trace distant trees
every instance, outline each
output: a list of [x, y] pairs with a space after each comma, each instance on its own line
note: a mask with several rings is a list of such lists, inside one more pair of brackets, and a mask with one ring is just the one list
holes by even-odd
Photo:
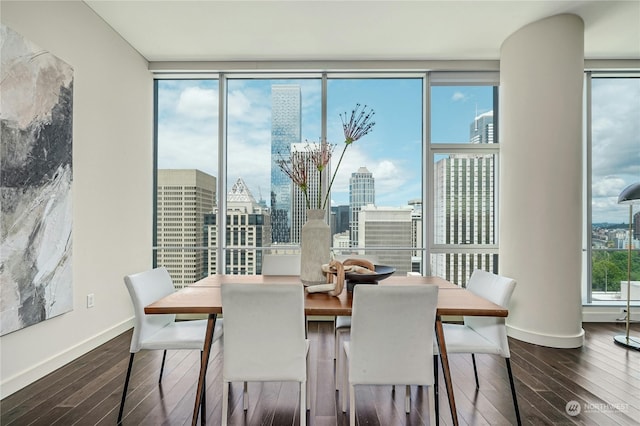
[[[620, 291], [620, 282], [628, 280], [627, 271], [628, 254], [627, 250], [611, 251], [604, 251], [594, 250], [592, 253], [592, 291]], [[633, 249], [632, 254], [631, 281], [640, 281], [640, 252]]]

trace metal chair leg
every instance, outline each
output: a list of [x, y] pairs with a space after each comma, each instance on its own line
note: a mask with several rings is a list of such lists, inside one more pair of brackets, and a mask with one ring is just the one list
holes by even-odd
[[514, 405], [516, 416], [518, 426], [522, 424], [520, 416], [516, 393], [515, 386], [513, 378], [511, 366], [510, 362], [510, 358], [505, 358], [506, 362], [507, 368], [510, 384]]
[[472, 353], [471, 356], [472, 356], [472, 360], [474, 372], [475, 379], [476, 385], [476, 389], [479, 389], [479, 383], [477, 369], [475, 357], [475, 354]]
[[161, 366], [159, 379], [158, 383], [161, 383], [166, 357], [167, 351], [165, 348], [163, 355]]
[[[206, 423], [206, 371], [205, 373], [202, 390], [201, 409], [201, 425], [204, 426]], [[202, 352], [201, 350], [201, 360], [202, 358], [203, 350]]]
[[433, 357], [434, 379], [434, 408], [436, 416], [436, 426], [440, 425], [439, 424], [439, 397], [438, 374], [438, 359], [439, 357], [436, 353]]
[[117, 423], [119, 425], [121, 424], [124, 407], [131, 372], [135, 353], [130, 353], [130, 357], [128, 365], [123, 392], [118, 416]]

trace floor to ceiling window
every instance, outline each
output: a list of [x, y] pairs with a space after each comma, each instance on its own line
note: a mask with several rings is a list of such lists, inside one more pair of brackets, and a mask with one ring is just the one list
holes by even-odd
[[423, 160], [423, 95], [424, 79], [419, 76], [409, 76], [401, 78], [342, 78], [329, 76], [327, 92], [327, 138], [335, 146], [334, 158], [338, 159], [345, 146], [345, 138], [341, 120], [350, 120], [351, 112], [359, 105], [360, 111], [373, 112], [372, 120], [375, 124], [370, 133], [348, 146], [332, 187], [331, 202], [333, 214], [336, 219], [332, 245], [336, 254], [344, 256], [355, 254], [368, 257], [383, 265], [393, 265], [398, 275], [421, 270], [422, 248], [422, 182]]
[[464, 76], [454, 80], [434, 75], [430, 95], [430, 146], [432, 170], [431, 218], [432, 224], [431, 273], [464, 286], [468, 278], [475, 268], [497, 273], [498, 261], [497, 220], [498, 204], [497, 189], [499, 136], [498, 131], [498, 75]]
[[[334, 148], [329, 177], [337, 170], [327, 205], [332, 233], [331, 247], [335, 255], [363, 255], [395, 267], [398, 275], [411, 272], [432, 273], [463, 284], [474, 267], [493, 271], [497, 264], [497, 117], [497, 74], [462, 73], [439, 80], [437, 73], [372, 73], [220, 74], [210, 79], [156, 79], [157, 130], [156, 143], [156, 264], [167, 266], [178, 288], [211, 273], [260, 274], [263, 253], [287, 253], [299, 251], [300, 229], [306, 219], [306, 208], [296, 188], [278, 166], [277, 162], [324, 140]], [[347, 147], [337, 168], [345, 143], [343, 124], [354, 109], [373, 113], [373, 131]]]
[[586, 251], [591, 254], [588, 278], [584, 295], [585, 303], [607, 304], [626, 303], [628, 272], [628, 250], [631, 246], [631, 300], [635, 303], [640, 300], [640, 206], [636, 205], [631, 220], [632, 229], [629, 233], [629, 206], [617, 204], [619, 194], [626, 186], [640, 181], [640, 74], [588, 72], [586, 82], [588, 105], [587, 123], [588, 141], [587, 155], [589, 167], [587, 193], [591, 195], [585, 198], [590, 204], [586, 209], [589, 213], [586, 221], [589, 246]]
[[177, 288], [190, 284], [207, 275], [209, 254], [206, 241], [205, 222], [217, 204], [216, 197], [216, 177], [218, 173], [218, 81], [214, 79], [185, 80], [156, 80], [156, 185], [154, 235], [155, 265], [166, 266]]
[[[279, 160], [289, 158], [292, 151], [303, 149], [305, 144], [317, 142], [321, 136], [321, 79], [317, 76], [301, 79], [229, 76], [227, 80], [227, 192], [226, 197], [227, 223], [224, 250], [224, 269], [220, 271], [229, 274], [255, 274], [261, 272], [262, 256], [267, 250], [275, 254], [284, 254], [297, 251], [300, 239], [300, 231], [306, 211], [297, 196], [296, 187], [278, 165]], [[213, 256], [212, 272], [218, 270]]]

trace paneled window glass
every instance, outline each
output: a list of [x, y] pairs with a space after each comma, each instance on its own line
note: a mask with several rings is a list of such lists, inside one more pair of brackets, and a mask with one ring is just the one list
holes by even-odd
[[[215, 221], [210, 217], [216, 204], [216, 182], [218, 158], [217, 142], [218, 134], [218, 80], [156, 80], [156, 103], [157, 109], [156, 130], [156, 180], [155, 259], [156, 266], [166, 266], [177, 288], [188, 285], [208, 274], [209, 252], [205, 249], [210, 243], [206, 228]], [[163, 199], [172, 201], [161, 203]]]
[[[321, 82], [319, 78], [299, 79], [253, 79], [230, 78], [227, 82], [228, 126], [227, 141], [227, 211], [241, 216], [244, 223], [246, 217], [251, 217], [240, 230], [243, 235], [240, 246], [232, 246], [225, 249], [240, 251], [241, 256], [234, 256], [233, 260], [243, 264], [225, 265], [227, 274], [243, 268], [260, 274], [262, 254], [268, 251], [273, 254], [297, 252], [300, 240], [300, 230], [306, 218], [306, 208], [290, 178], [278, 167], [278, 160], [289, 158], [292, 151], [320, 139], [321, 131]], [[247, 232], [257, 235], [250, 243], [243, 237]]]
[[589, 124], [591, 147], [590, 158], [591, 198], [590, 237], [591, 264], [590, 285], [585, 295], [585, 301], [599, 304], [626, 303], [628, 278], [628, 249], [631, 248], [631, 300], [636, 304], [640, 299], [640, 206], [635, 204], [631, 219], [629, 205], [617, 204], [619, 194], [626, 186], [640, 181], [640, 74], [610, 74], [594, 74], [587, 86], [591, 97]]
[[497, 272], [496, 214], [497, 210], [497, 146], [498, 142], [497, 99], [497, 87], [489, 85], [449, 85], [443, 86], [432, 86], [431, 91], [431, 114], [432, 190], [433, 205], [431, 210], [433, 221], [431, 260], [431, 273], [445, 278], [463, 286], [475, 268]]
[[[430, 73], [389, 73], [374, 77], [366, 73], [297, 74], [293, 77], [231, 74], [220, 74], [219, 79], [157, 79], [156, 207], [155, 262], [168, 267], [178, 287], [212, 273], [261, 273], [262, 254], [299, 252], [300, 230], [306, 219], [306, 206], [300, 192], [276, 163], [325, 139], [334, 149], [324, 189], [337, 169], [327, 204], [333, 254], [340, 256], [360, 255], [397, 268], [396, 275], [411, 272], [436, 274], [462, 284], [475, 266], [494, 271], [497, 265], [496, 211], [497, 130], [497, 84], [471, 84], [467, 81], [448, 78], [446, 85], [429, 86]], [[376, 122], [371, 132], [346, 147], [343, 126], [353, 112], [373, 113], [371, 121]], [[221, 204], [227, 210], [219, 217]]]
[[331, 166], [335, 168], [345, 146], [345, 138], [341, 120], [349, 121], [353, 109], [359, 104], [360, 110], [355, 111], [375, 112], [371, 120], [376, 123], [370, 133], [348, 146], [333, 183], [331, 195], [332, 216], [335, 220], [332, 245], [336, 254], [346, 256], [353, 254], [363, 255], [375, 259], [379, 264], [395, 266], [397, 274], [403, 275], [412, 270], [420, 270], [422, 252], [411, 249], [422, 248], [422, 224], [423, 94], [423, 78], [350, 78], [346, 79], [330, 78], [328, 82], [327, 99], [327, 138], [335, 147]]

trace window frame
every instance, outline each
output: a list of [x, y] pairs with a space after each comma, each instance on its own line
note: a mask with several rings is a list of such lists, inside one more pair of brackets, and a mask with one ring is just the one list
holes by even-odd
[[[327, 113], [327, 80], [340, 78], [349, 79], [364, 78], [421, 78], [423, 82], [422, 100], [423, 104], [422, 137], [422, 192], [421, 197], [423, 206], [433, 206], [435, 183], [433, 177], [434, 157], [441, 153], [479, 153], [495, 155], [494, 183], [495, 187], [494, 222], [495, 244], [475, 244], [462, 246], [455, 244], [436, 244], [434, 240], [434, 212], [423, 208], [422, 215], [422, 247], [410, 248], [416, 252], [422, 252], [422, 270], [425, 275], [431, 274], [430, 259], [432, 254], [451, 253], [497, 253], [499, 249], [499, 156], [500, 144], [432, 144], [430, 120], [432, 107], [430, 93], [432, 86], [490, 86], [499, 87], [499, 73], [492, 64], [482, 63], [476, 71], [470, 68], [458, 71], [445, 71], [434, 69], [403, 69], [394, 70], [358, 69], [325, 71], [311, 70], [307, 71], [229, 70], [214, 72], [175, 72], [159, 71], [154, 73], [154, 186], [153, 249], [154, 253], [163, 248], [157, 246], [157, 212], [158, 104], [157, 81], [165, 79], [175, 80], [186, 79], [212, 79], [218, 81], [218, 170], [216, 194], [216, 205], [219, 213], [227, 210], [226, 194], [228, 181], [227, 168], [228, 139], [227, 130], [227, 101], [228, 81], [232, 79], [311, 79], [318, 78], [322, 79], [321, 116], [322, 137], [326, 137]], [[227, 250], [237, 250], [237, 247], [227, 247], [227, 226], [217, 226], [217, 244], [214, 248], [200, 247], [198, 249], [215, 250], [215, 259], [225, 259]], [[498, 99], [494, 95], [494, 129], [497, 141], [499, 113]], [[225, 273], [225, 268], [218, 268], [218, 273]], [[224, 223], [218, 218], [216, 223]]]
[[[629, 78], [640, 79], [640, 69], [611, 66], [617, 61], [606, 61], [603, 67], [585, 67], [583, 91], [584, 101], [583, 114], [584, 118], [583, 129], [584, 134], [583, 147], [583, 219], [583, 247], [582, 252], [583, 256], [582, 267], [583, 272], [582, 289], [582, 306], [617, 307], [626, 307], [626, 298], [619, 301], [615, 300], [593, 300], [593, 257], [594, 249], [592, 245], [593, 215], [592, 207], [593, 195], [592, 191], [593, 179], [593, 127], [592, 106], [593, 80], [601, 78]], [[610, 252], [615, 251], [628, 251], [624, 249], [600, 249], [596, 251]], [[636, 307], [640, 306], [638, 302], [632, 299], [630, 305]]]

